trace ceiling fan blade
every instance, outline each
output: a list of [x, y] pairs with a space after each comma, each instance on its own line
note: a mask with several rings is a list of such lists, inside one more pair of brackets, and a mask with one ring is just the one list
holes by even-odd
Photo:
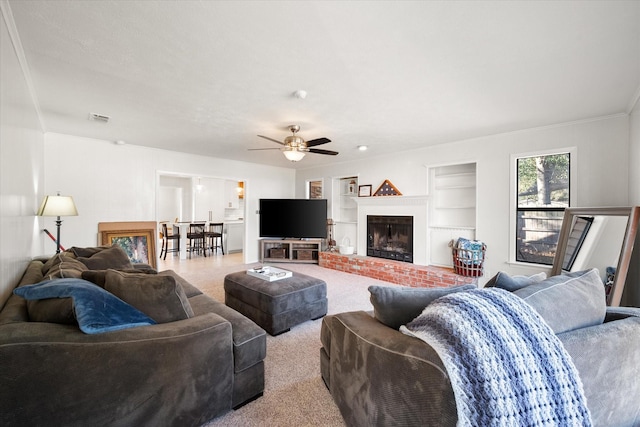
[[327, 138], [321, 137], [323, 138], [319, 138], [307, 141], [306, 142], [307, 147], [311, 147], [320, 145], [325, 144], [331, 142], [331, 140]]
[[281, 145], [286, 145], [281, 141], [279, 141], [269, 137], [261, 135], [257, 135], [257, 136], [271, 141], [277, 143]]
[[330, 155], [335, 155], [339, 154], [339, 153], [335, 151], [320, 149], [316, 149], [312, 148], [308, 150], [311, 153], [321, 154]]

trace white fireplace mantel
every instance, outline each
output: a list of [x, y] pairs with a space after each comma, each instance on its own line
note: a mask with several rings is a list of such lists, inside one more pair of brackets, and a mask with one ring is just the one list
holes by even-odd
[[387, 215], [410, 216], [414, 218], [413, 238], [414, 246], [414, 255], [413, 253], [414, 264], [423, 265], [428, 265], [428, 252], [427, 237], [428, 233], [427, 218], [429, 196], [389, 196], [355, 197], [354, 199], [357, 205], [357, 251], [358, 255], [366, 256], [367, 241], [367, 215]]
[[430, 197], [426, 195], [421, 196], [383, 196], [361, 197], [354, 197], [355, 202], [359, 206], [386, 205], [425, 205]]

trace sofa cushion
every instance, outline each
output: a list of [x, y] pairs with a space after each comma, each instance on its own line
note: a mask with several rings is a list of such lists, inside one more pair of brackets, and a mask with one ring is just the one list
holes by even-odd
[[193, 311], [182, 287], [173, 277], [161, 275], [151, 275], [143, 273], [129, 273], [108, 269], [106, 273], [104, 287], [108, 291], [152, 318], [158, 323], [166, 323], [189, 318], [194, 316]]
[[116, 245], [112, 245], [112, 246], [98, 252], [97, 252], [89, 257], [78, 257], [77, 259], [84, 264], [91, 270], [116, 269], [131, 269], [133, 266], [126, 253], [122, 248]]
[[[108, 270], [87, 270], [82, 272], [81, 278], [89, 281], [103, 288], [105, 287], [106, 277]], [[143, 269], [134, 268], [130, 269], [117, 270], [126, 273], [151, 274], [155, 275], [158, 272], [154, 269]]]
[[57, 264], [61, 261], [61, 257], [67, 257], [70, 259], [74, 259], [77, 257], [71, 252], [67, 251], [63, 251], [56, 254], [47, 259], [43, 260], [42, 271], [43, 275], [47, 273], [53, 266]]
[[72, 247], [66, 251], [72, 253], [77, 257], [82, 257], [89, 258], [98, 253], [111, 247], [108, 245], [103, 246], [95, 247]]
[[214, 313], [222, 317], [232, 324], [234, 369], [236, 374], [246, 370], [259, 363], [266, 357], [267, 346], [266, 341], [266, 332], [255, 323], [248, 318], [225, 304], [214, 299], [207, 295], [201, 293], [190, 298], [190, 303], [196, 316], [200, 316], [209, 313]]
[[[29, 321], [29, 317], [27, 307], [27, 301], [16, 295], [10, 295], [5, 304], [0, 311], [0, 325], [11, 323], [25, 322]], [[43, 262], [38, 260], [33, 260], [28, 265], [22, 277], [18, 283], [17, 287], [40, 282], [43, 278], [42, 271]]]
[[46, 322], [64, 324], [75, 324], [77, 323], [74, 312], [72, 298], [48, 298], [46, 299], [27, 300], [27, 309], [30, 321], [39, 322]]
[[187, 281], [173, 270], [165, 270], [157, 273], [159, 275], [171, 276], [182, 286], [184, 291], [188, 298], [190, 298], [197, 295], [201, 295], [202, 293], [200, 290]]
[[468, 284], [446, 288], [415, 288], [399, 286], [384, 286], [374, 285], [369, 287], [370, 297], [371, 302], [374, 308], [374, 315], [377, 320], [391, 328], [398, 329], [403, 325], [408, 323], [421, 314], [425, 307], [438, 298], [453, 292], [477, 288], [472, 284]]
[[66, 278], [80, 278], [83, 271], [87, 270], [87, 267], [81, 262], [77, 260], [73, 254], [66, 252], [62, 252], [53, 256], [43, 264], [42, 269], [43, 276], [45, 279]]
[[[30, 321], [47, 322], [66, 324], [76, 324], [76, 320], [73, 311], [73, 301], [69, 298], [54, 298], [50, 299], [27, 300], [27, 309]], [[82, 278], [82, 273], [88, 270], [84, 264], [76, 259], [74, 254], [68, 251], [64, 251], [51, 257], [42, 267], [43, 275], [43, 280], [50, 280], [58, 278]]]
[[138, 326], [153, 325], [154, 321], [143, 313], [101, 288], [85, 280], [72, 278], [46, 280], [37, 284], [18, 287], [12, 292], [28, 300], [52, 298], [69, 298], [73, 299], [74, 310], [80, 329], [87, 334], [93, 334], [119, 330]]
[[503, 272], [499, 272], [485, 284], [484, 288], [495, 287], [504, 289], [512, 292], [523, 287], [545, 280], [547, 276], [545, 272], [541, 272], [530, 276], [519, 275], [511, 276], [507, 273]]
[[544, 319], [556, 334], [603, 323], [606, 312], [606, 302], [604, 286], [597, 269], [595, 268], [590, 270], [575, 272], [554, 276], [542, 281], [517, 290], [513, 293], [522, 298], [534, 308]]

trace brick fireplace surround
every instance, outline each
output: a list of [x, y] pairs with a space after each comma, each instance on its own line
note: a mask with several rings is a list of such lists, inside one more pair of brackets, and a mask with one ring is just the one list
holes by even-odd
[[440, 267], [415, 265], [415, 264], [366, 256], [352, 255], [343, 255], [336, 252], [319, 252], [319, 265], [322, 267], [373, 278], [410, 287], [450, 287], [470, 283], [476, 284], [479, 278], [462, 276], [454, 273], [453, 269]]

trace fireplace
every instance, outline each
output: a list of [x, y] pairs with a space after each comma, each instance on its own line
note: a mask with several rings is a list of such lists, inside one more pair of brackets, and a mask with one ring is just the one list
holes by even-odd
[[395, 216], [367, 215], [367, 256], [389, 259], [413, 263], [413, 216]]

